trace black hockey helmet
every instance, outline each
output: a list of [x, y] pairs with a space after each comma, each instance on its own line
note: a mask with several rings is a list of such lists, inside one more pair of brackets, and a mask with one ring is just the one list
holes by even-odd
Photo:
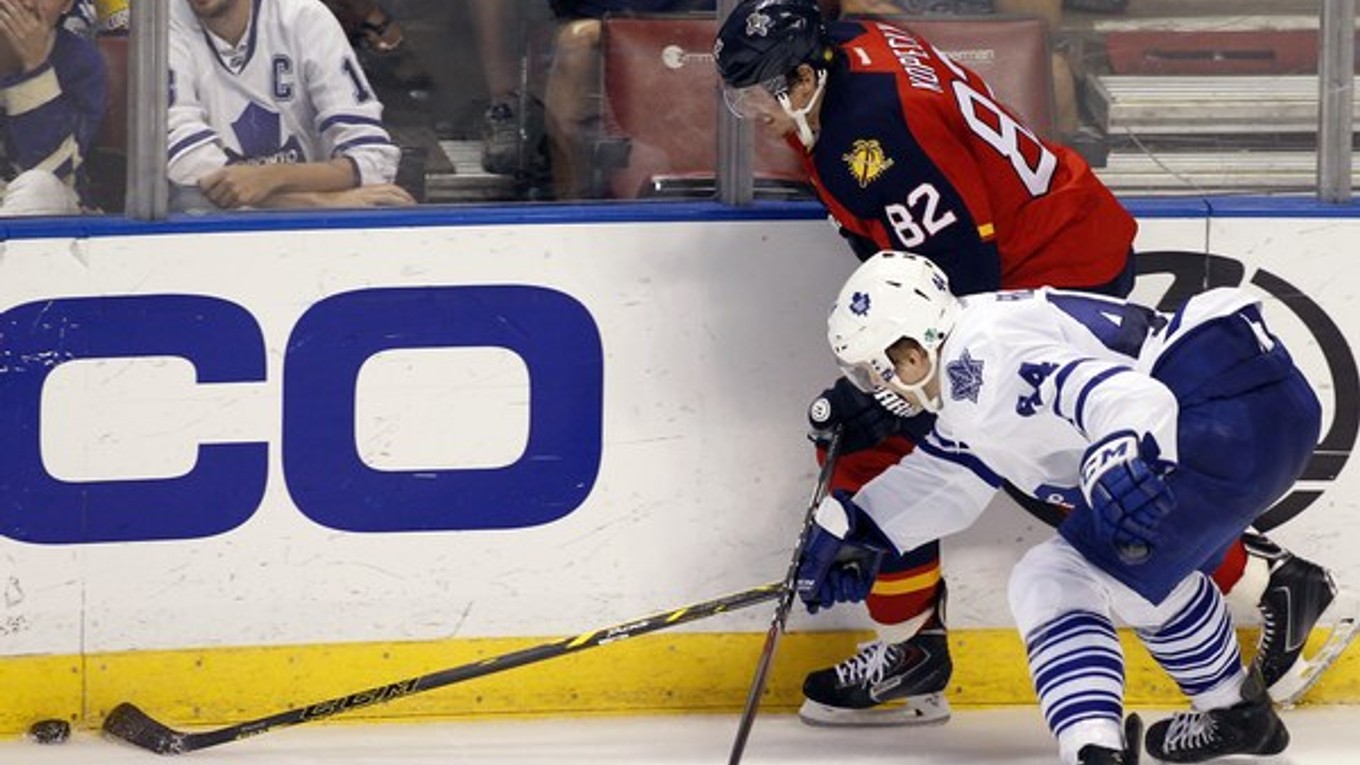
[[819, 70], [827, 69], [834, 51], [827, 37], [817, 0], [742, 0], [725, 20], [718, 33], [714, 48], [714, 56], [720, 76], [727, 88], [740, 89], [759, 84], [775, 94], [786, 90], [785, 76], [804, 62]]

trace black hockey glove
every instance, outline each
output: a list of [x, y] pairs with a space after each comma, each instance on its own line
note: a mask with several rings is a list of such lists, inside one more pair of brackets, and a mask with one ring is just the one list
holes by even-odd
[[808, 407], [809, 439], [820, 446], [826, 447], [836, 426], [843, 426], [842, 453], [849, 453], [874, 447], [889, 437], [903, 433], [905, 420], [889, 410], [871, 395], [860, 391], [847, 378], [841, 377], [832, 387], [824, 390]]

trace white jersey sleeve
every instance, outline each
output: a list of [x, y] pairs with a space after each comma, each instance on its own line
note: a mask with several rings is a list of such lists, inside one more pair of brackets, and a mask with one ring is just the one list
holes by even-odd
[[1136, 371], [1130, 365], [1053, 350], [1047, 355], [1037, 351], [1031, 358], [1048, 359], [1040, 364], [1053, 364], [1053, 372], [1047, 375], [1038, 389], [1039, 399], [1051, 401], [1051, 413], [1070, 424], [1091, 444], [1117, 432], [1132, 430], [1140, 437], [1150, 435], [1159, 447], [1161, 459], [1174, 463], [1177, 459], [1176, 428], [1179, 405], [1173, 393], [1160, 382]]
[[897, 464], [865, 484], [853, 499], [873, 520], [901, 553], [966, 529], [980, 516], [999, 484], [997, 476], [978, 460], [965, 445], [946, 438], [936, 429]]
[[317, 0], [293, 0], [299, 3], [297, 18], [292, 27], [298, 48], [308, 53], [301, 57], [303, 78], [314, 113], [314, 129], [320, 136], [326, 157], [346, 157], [355, 163], [361, 185], [390, 182], [395, 178], [400, 152], [382, 123], [383, 108], [360, 65], [341, 27], [332, 12]]
[[[199, 75], [200, 62], [207, 63], [206, 57], [193, 55], [192, 46], [205, 44], [201, 35], [185, 26], [185, 19], [173, 14], [170, 21], [169, 51], [168, 172], [170, 182], [182, 185], [194, 185], [199, 178], [228, 163], [228, 157], [207, 113], [198, 87], [211, 84], [211, 79]], [[182, 3], [173, 4], [187, 12]]]
[[[1141, 436], [1151, 436], [1160, 448], [1162, 460], [1176, 461], [1179, 405], [1172, 391], [1139, 368], [1138, 359], [1145, 345], [1167, 319], [1141, 306], [1089, 294], [1044, 290], [1036, 294], [1035, 305], [1050, 316], [1053, 338], [1042, 337], [1050, 322], [1036, 322], [1029, 340], [1010, 339], [1019, 352], [1013, 359], [1019, 378], [1036, 387], [1030, 398], [1036, 413], [1044, 410], [1071, 425], [1087, 443], [1094, 443], [1116, 432], [1131, 430]], [[1016, 414], [1025, 414], [1024, 404], [1016, 404]]]
[[1048, 500], [1056, 493], [1074, 498], [1070, 491], [1079, 485], [1079, 463], [1088, 445], [1122, 429], [1155, 438], [1164, 460], [1176, 461], [1178, 401], [1167, 387], [1139, 368], [1138, 358], [1146, 342], [1168, 319], [1144, 307], [1089, 294], [1041, 290], [1034, 292], [1001, 293], [969, 300], [968, 318], [957, 326], [941, 359], [945, 419], [991, 468], [1021, 489]]

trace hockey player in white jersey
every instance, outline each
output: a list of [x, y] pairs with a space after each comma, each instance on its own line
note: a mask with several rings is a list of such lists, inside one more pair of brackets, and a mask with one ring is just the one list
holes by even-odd
[[1034, 496], [1070, 509], [1055, 538], [1028, 551], [1012, 572], [1008, 593], [1040, 703], [1065, 765], [1127, 765], [1137, 760], [1143, 739], [1136, 714], [1123, 721], [1123, 658], [1113, 618], [1123, 619], [1191, 701], [1193, 709], [1152, 725], [1145, 736], [1148, 751], [1165, 762], [1195, 762], [1235, 754], [1275, 754], [1287, 747], [1289, 734], [1270, 703], [1258, 670], [1244, 670], [1225, 602], [1207, 576], [1226, 546], [1295, 482], [1316, 445], [1321, 423], [1320, 403], [1280, 342], [1266, 329], [1257, 299], [1242, 290], [1218, 289], [1195, 296], [1173, 316], [1104, 296], [1044, 289], [954, 297], [942, 272], [924, 257], [886, 251], [865, 262], [844, 285], [828, 321], [829, 341], [845, 375], [865, 392], [892, 392], [910, 406], [936, 412], [935, 430], [913, 452], [854, 494], [836, 493], [820, 506], [796, 577], [799, 595], [813, 608], [863, 596], [873, 578], [874, 548], [906, 550], [964, 529], [974, 522], [1003, 479]]
[[175, 0], [171, 5], [168, 173], [175, 192], [201, 192], [215, 207], [358, 207], [413, 204], [412, 196], [393, 183], [401, 153], [382, 124], [382, 108], [334, 15], [318, 0]]

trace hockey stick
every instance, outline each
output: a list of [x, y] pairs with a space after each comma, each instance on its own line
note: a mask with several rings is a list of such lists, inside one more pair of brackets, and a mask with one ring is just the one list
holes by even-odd
[[752, 682], [729, 758], [729, 765], [739, 765], [764, 691], [777, 642], [784, 629], [794, 598], [797, 572], [802, 553], [810, 535], [816, 509], [827, 494], [841, 446], [842, 428], [838, 425], [833, 432], [818, 477], [789, 566], [778, 594], [778, 600]]
[[210, 747], [269, 732], [275, 729], [311, 722], [355, 709], [370, 706], [618, 641], [772, 600], [784, 592], [785, 583], [770, 583], [716, 599], [629, 621], [610, 627], [488, 658], [451, 668], [395, 682], [223, 728], [195, 733], [177, 731], [152, 718], [131, 702], [120, 703], [109, 714], [102, 725], [105, 733], [139, 747], [164, 755], [174, 755]]

